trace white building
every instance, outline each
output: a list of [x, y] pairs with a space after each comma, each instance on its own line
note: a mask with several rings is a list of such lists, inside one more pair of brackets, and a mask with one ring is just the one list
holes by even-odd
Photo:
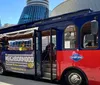
[[51, 16], [55, 16], [60, 15], [65, 13], [74, 12], [80, 10], [86, 9], [90, 9], [94, 11], [100, 11], [100, 0], [64, 0], [64, 2], [55, 7], [51, 13]]
[[16, 24], [11, 24], [7, 23], [3, 25], [2, 28], [5, 28], [10, 27], [15, 25]]

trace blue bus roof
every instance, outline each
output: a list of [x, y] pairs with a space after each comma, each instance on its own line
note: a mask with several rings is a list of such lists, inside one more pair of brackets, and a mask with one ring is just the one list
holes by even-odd
[[15, 31], [22, 30], [34, 27], [38, 27], [48, 24], [58, 22], [65, 21], [66, 20], [67, 21], [72, 20], [72, 21], [76, 18], [83, 17], [84, 16], [88, 16], [94, 14], [98, 14], [99, 13], [100, 15], [100, 12], [93, 12], [93, 11], [89, 9], [85, 9], [83, 10], [82, 10], [74, 12], [61, 15], [49, 18], [45, 19], [32, 22], [18, 25], [13, 26], [6, 28], [4, 28], [0, 29], [0, 34], [11, 32]]

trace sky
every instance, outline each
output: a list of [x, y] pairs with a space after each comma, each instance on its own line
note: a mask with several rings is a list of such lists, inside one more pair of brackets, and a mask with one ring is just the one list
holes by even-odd
[[[26, 0], [0, 0], [0, 16], [1, 24], [4, 25], [6, 23], [13, 24], [17, 24], [19, 19], [24, 7], [26, 6]], [[55, 7], [60, 4], [60, 3], [64, 1], [65, 0], [49, 0], [49, 9], [51, 10], [55, 9], [53, 8]]]

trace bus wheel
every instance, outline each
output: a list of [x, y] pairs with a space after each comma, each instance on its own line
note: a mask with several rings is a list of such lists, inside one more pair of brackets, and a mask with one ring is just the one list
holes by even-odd
[[64, 76], [63, 77], [62, 81], [62, 85], [87, 85], [86, 82], [87, 84], [85, 77], [84, 76], [80, 71], [76, 70], [71, 70], [67, 72], [66, 72]]
[[4, 68], [1, 64], [0, 67], [0, 75], [4, 74]]

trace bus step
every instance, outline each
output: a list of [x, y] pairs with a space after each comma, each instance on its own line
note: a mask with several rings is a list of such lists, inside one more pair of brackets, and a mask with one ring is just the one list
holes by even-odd
[[[43, 77], [50, 78], [51, 78], [51, 73], [45, 72]], [[53, 73], [53, 79], [57, 78], [56, 77], [56, 74]]]
[[42, 78], [42, 79], [51, 80], [51, 78], [43, 77]]
[[[45, 64], [44, 63], [43, 67], [51, 68], [51, 64], [49, 63]], [[58, 66], [55, 64], [53, 64], [52, 67], [55, 68]]]
[[[44, 72], [46, 72], [50, 73], [51, 72], [51, 68], [44, 68]], [[56, 68], [53, 68], [52, 70], [55, 75], [56, 73]]]

